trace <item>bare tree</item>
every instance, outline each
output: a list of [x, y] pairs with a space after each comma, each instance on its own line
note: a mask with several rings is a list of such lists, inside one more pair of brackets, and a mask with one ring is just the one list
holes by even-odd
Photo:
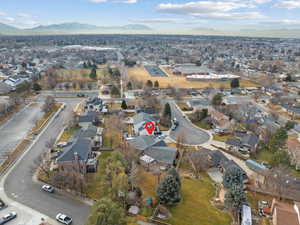
[[55, 99], [51, 96], [47, 96], [47, 98], [46, 98], [43, 106], [42, 109], [43, 112], [47, 113], [51, 111], [54, 105], [55, 101]]

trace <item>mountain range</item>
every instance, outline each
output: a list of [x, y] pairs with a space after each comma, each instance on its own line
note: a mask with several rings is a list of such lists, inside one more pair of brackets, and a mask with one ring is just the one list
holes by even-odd
[[99, 26], [87, 24], [77, 23], [66, 23], [46, 25], [41, 25], [33, 28], [27, 29], [23, 29], [17, 28], [13, 26], [1, 23], [0, 24], [0, 34], [4, 35], [7, 34], [28, 34], [26, 35], [35, 34], [63, 34], [96, 33], [119, 32], [145, 32], [153, 30], [146, 25], [136, 24], [132, 24], [121, 26]]

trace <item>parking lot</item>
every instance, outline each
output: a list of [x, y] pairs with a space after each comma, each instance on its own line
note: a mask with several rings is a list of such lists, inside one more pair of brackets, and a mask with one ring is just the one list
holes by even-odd
[[167, 77], [167, 75], [157, 66], [151, 66], [147, 65], [149, 66], [144, 66], [145, 68], [152, 77]]

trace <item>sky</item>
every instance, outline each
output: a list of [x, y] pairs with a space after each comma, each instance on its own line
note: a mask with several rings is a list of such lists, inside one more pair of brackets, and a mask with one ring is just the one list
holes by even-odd
[[29, 28], [37, 26], [70, 22], [75, 22], [91, 24], [103, 26], [118, 26], [130, 24], [144, 24], [156, 30], [165, 30], [169, 31], [180, 30], [189, 30], [202, 28], [211, 29], [233, 30], [237, 29], [294, 28], [300, 28], [300, 0], [198, 0], [193, 1], [187, 0], [0, 0], [0, 22], [22, 28]]

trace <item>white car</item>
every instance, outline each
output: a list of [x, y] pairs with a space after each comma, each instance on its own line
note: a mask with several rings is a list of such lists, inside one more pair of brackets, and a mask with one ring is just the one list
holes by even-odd
[[56, 219], [56, 220], [64, 224], [69, 225], [72, 223], [72, 218], [64, 214], [61, 213], [57, 214]]
[[43, 185], [42, 187], [42, 191], [43, 190], [47, 192], [52, 193], [54, 192], [54, 187], [53, 187], [50, 185]]

